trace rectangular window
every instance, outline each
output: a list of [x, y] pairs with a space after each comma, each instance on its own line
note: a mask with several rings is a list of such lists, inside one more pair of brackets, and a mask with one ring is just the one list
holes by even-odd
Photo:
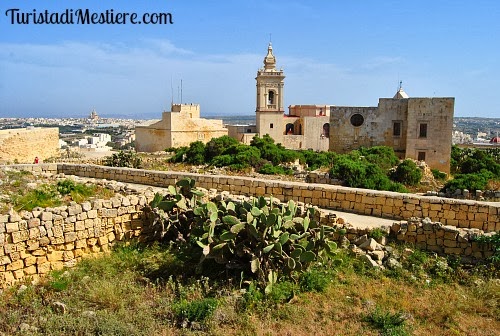
[[427, 138], [427, 123], [421, 123], [419, 126], [419, 137], [422, 138]]
[[426, 155], [426, 153], [424, 152], [418, 152], [418, 161], [425, 161]]
[[272, 130], [273, 127], [273, 123], [270, 123], [270, 127]]
[[396, 137], [400, 137], [401, 135], [401, 129], [402, 123], [400, 122], [394, 122], [393, 125], [393, 136]]
[[251, 129], [247, 129], [247, 133], [251, 133], [253, 131]]

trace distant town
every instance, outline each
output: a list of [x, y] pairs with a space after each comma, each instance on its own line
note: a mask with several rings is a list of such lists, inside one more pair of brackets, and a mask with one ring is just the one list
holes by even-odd
[[[61, 149], [65, 149], [70, 153], [89, 151], [130, 150], [135, 149], [135, 127], [148, 121], [144, 119], [125, 119], [100, 117], [95, 110], [92, 110], [88, 117], [80, 118], [0, 118], [0, 130], [7, 129], [46, 127], [59, 127], [59, 144]], [[452, 140], [453, 144], [469, 146], [491, 146], [500, 145], [500, 118], [458, 117], [454, 117]], [[248, 124], [255, 123], [255, 116], [232, 116], [212, 117], [222, 119], [225, 125]]]
[[[135, 127], [149, 121], [144, 119], [129, 119], [100, 117], [96, 111], [93, 109], [87, 117], [79, 118], [44, 118], [40, 117], [34, 118], [0, 118], [0, 130], [25, 128], [30, 129], [41, 127], [55, 127], [59, 128], [59, 147], [69, 153], [88, 152], [106, 152], [112, 150], [130, 150], [134, 149], [135, 141]], [[214, 116], [209, 118], [219, 118], [223, 120], [225, 124], [255, 123], [255, 116], [230, 116], [218, 117]], [[158, 117], [161, 118], [161, 113], [158, 113]]]

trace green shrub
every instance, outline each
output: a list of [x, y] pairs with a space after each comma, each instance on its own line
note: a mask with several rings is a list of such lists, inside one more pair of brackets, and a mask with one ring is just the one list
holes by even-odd
[[266, 133], [262, 138], [255, 136], [252, 140], [250, 146], [258, 149], [260, 153], [260, 157], [276, 165], [283, 163], [293, 162], [302, 156], [296, 151], [290, 150], [285, 148], [280, 144], [275, 144], [274, 140]]
[[12, 201], [14, 205], [14, 209], [18, 211], [21, 210], [26, 210], [30, 211], [37, 207], [53, 207], [58, 206], [62, 204], [59, 194], [55, 188], [55, 187], [47, 185], [40, 185], [37, 189], [29, 191], [22, 195], [13, 197]]
[[179, 322], [186, 320], [190, 322], [203, 322], [213, 315], [214, 312], [218, 305], [218, 301], [214, 298], [205, 298], [201, 299], [193, 300], [191, 301], [183, 300], [173, 305], [173, 311], [177, 318]]
[[309, 292], [324, 292], [328, 286], [331, 280], [329, 276], [323, 271], [313, 269], [301, 274], [299, 279], [299, 283], [301, 290]]
[[399, 160], [394, 151], [393, 148], [385, 146], [376, 146], [368, 148], [363, 147], [358, 150], [360, 155], [364, 157], [366, 161], [375, 164], [384, 170], [388, 170], [398, 164]]
[[344, 181], [344, 184], [349, 187], [363, 188], [379, 190], [386, 190], [398, 192], [406, 192], [406, 189], [400, 184], [392, 182], [379, 166], [367, 162], [361, 158], [355, 159], [356, 154], [353, 155], [342, 155], [336, 160], [330, 172], [330, 177], [339, 179]]
[[187, 155], [186, 155], [188, 148], [187, 146], [181, 146], [183, 147], [174, 148], [170, 148], [168, 149], [174, 152], [174, 154], [169, 160], [169, 162], [175, 163], [179, 163], [184, 162]]
[[225, 155], [219, 155], [213, 158], [210, 164], [216, 167], [223, 167], [232, 165], [234, 162], [234, 156], [227, 154], [223, 154]]
[[447, 175], [446, 173], [442, 172], [437, 169], [431, 169], [431, 171], [433, 175], [434, 178], [440, 180], [445, 180]]
[[318, 152], [310, 150], [303, 150], [298, 152], [301, 156], [302, 154], [301, 163], [306, 163], [309, 170], [315, 170], [324, 167], [330, 168], [333, 164], [335, 160], [338, 156], [338, 154], [331, 152]]
[[335, 162], [333, 166], [330, 171], [330, 177], [339, 179], [344, 181], [345, 185], [351, 187], [360, 187], [364, 185], [366, 178], [366, 165], [361, 161], [355, 161], [351, 159], [346, 156], [340, 156]]
[[452, 173], [457, 174], [477, 174], [484, 170], [489, 171], [496, 177], [500, 177], [500, 149], [494, 148], [483, 150], [484, 149], [466, 148], [460, 148], [454, 145], [451, 150], [451, 155], [450, 164]]
[[134, 152], [127, 152], [121, 151], [118, 153], [113, 153], [111, 157], [106, 157], [104, 161], [104, 165], [114, 167], [123, 167], [136, 168], [140, 168], [142, 163], [142, 159]]
[[393, 313], [388, 312], [384, 312], [381, 308], [378, 307], [365, 317], [365, 321], [370, 323], [373, 326], [381, 331], [381, 335], [394, 336], [405, 336], [410, 334], [405, 328], [405, 319], [403, 314], [399, 312]]
[[274, 166], [274, 165], [270, 163], [266, 163], [257, 171], [262, 174], [275, 175], [291, 175], [293, 174], [293, 170], [289, 168], [287, 168], [280, 166]]
[[494, 179], [494, 175], [491, 172], [483, 170], [481, 173], [467, 174], [458, 174], [454, 176], [454, 178], [446, 183], [441, 190], [442, 191], [450, 190], [453, 191], [457, 189], [466, 189], [470, 191], [481, 190], [485, 190], [489, 181], [490, 180]]
[[413, 160], [407, 159], [399, 164], [396, 169], [391, 175], [391, 179], [397, 182], [404, 183], [402, 184], [415, 186], [419, 183], [422, 177], [422, 171], [418, 167]]
[[211, 162], [216, 157], [222, 155], [225, 150], [229, 147], [240, 144], [237, 140], [228, 136], [221, 136], [223, 137], [213, 138], [207, 143], [205, 147], [205, 158], [206, 162]]
[[369, 236], [374, 239], [379, 239], [388, 235], [388, 233], [380, 228], [375, 228], [369, 232]]
[[51, 271], [48, 283], [49, 287], [56, 291], [62, 291], [67, 289], [71, 281], [71, 279], [67, 273], [63, 270], [61, 270]]
[[224, 153], [224, 155], [231, 155], [233, 158], [233, 165], [236, 164], [244, 166], [253, 166], [259, 163], [261, 158], [260, 153], [258, 149], [254, 147], [242, 144], [238, 144], [228, 148]]
[[280, 281], [274, 284], [270, 292], [268, 293], [267, 298], [271, 300], [272, 302], [277, 303], [281, 303], [290, 301], [295, 295], [296, 286], [293, 282], [289, 281]]
[[194, 141], [196, 142], [192, 142], [188, 148], [185, 153], [185, 157], [184, 161], [190, 164], [197, 165], [201, 165], [205, 164], [205, 146], [203, 142], [199, 141]]
[[79, 183], [75, 183], [74, 181], [67, 179], [62, 181], [58, 181], [56, 188], [59, 193], [64, 196], [66, 195], [70, 195], [73, 201], [79, 203], [84, 201], [91, 196], [95, 194], [96, 187], [94, 185], [90, 186], [85, 184]]
[[493, 255], [488, 259], [496, 263], [500, 263], [500, 232], [496, 232], [495, 234], [491, 235], [485, 235], [477, 237], [475, 240], [481, 244], [491, 244], [493, 251]]

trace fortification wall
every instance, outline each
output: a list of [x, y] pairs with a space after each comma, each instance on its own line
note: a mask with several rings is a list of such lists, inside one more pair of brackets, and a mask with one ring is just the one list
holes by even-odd
[[59, 128], [32, 128], [30, 129], [24, 128], [22, 129], [14, 129], [0, 130], [0, 162], [12, 162], [17, 161], [21, 163], [33, 163], [35, 157], [38, 157], [41, 161], [47, 158], [57, 156], [59, 153]]
[[[450, 199], [434, 196], [425, 196], [345, 187], [341, 186], [261, 179], [237, 176], [207, 175], [183, 172], [169, 172], [99, 166], [95, 165], [60, 164], [34, 166], [37, 169], [48, 169], [52, 170], [57, 166], [57, 172], [72, 175], [98, 178], [163, 187], [173, 184], [180, 179], [187, 177], [194, 179], [199, 187], [221, 191], [228, 191], [233, 194], [251, 196], [272, 196], [284, 201], [291, 199], [325, 208], [350, 212], [367, 215], [395, 219], [407, 219], [413, 217], [429, 217], [432, 221], [463, 228], [481, 229], [487, 232], [500, 231], [500, 203]], [[32, 169], [33, 165], [18, 165], [13, 167], [24, 169]]]

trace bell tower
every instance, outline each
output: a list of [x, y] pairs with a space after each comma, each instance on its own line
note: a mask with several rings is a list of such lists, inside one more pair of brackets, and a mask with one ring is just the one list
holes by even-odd
[[256, 80], [256, 115], [257, 131], [261, 137], [267, 133], [278, 143], [283, 143], [284, 127], [284, 101], [283, 97], [284, 85], [284, 74], [282, 69], [276, 70], [276, 59], [273, 53], [272, 43], [269, 43], [267, 53], [263, 61], [264, 67], [258, 70]]

